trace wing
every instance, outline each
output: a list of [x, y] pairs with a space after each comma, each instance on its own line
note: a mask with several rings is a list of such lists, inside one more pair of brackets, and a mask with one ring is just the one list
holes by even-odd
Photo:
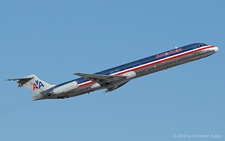
[[25, 78], [16, 78], [6, 79], [9, 81], [17, 81], [18, 85], [18, 87], [24, 86], [22, 85], [24, 84], [30, 80], [34, 78], [35, 77], [27, 77]]
[[87, 79], [94, 82], [98, 83], [102, 86], [104, 86], [108, 89], [104, 92], [109, 92], [114, 90], [120, 87], [128, 82], [130, 80], [127, 80], [127, 76], [121, 76], [105, 75], [91, 74], [75, 73], [75, 75], [77, 75]]
[[120, 76], [106, 75], [90, 74], [78, 73], [76, 73], [74, 74], [85, 78], [91, 81], [93, 81], [100, 84], [108, 83], [121, 80], [128, 78], [125, 76]]

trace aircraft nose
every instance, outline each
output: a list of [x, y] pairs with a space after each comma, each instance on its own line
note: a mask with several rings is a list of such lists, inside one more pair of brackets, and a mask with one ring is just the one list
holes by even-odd
[[215, 46], [214, 49], [215, 53], [216, 52], [219, 50], [218, 47]]

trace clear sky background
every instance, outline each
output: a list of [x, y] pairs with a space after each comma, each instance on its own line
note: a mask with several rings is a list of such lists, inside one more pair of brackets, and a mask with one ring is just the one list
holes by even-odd
[[[1, 63], [0, 72], [0, 83], [1, 87], [0, 100], [0, 141], [47, 141], [51, 140], [58, 141], [66, 140], [93, 141], [141, 141], [158, 140], [162, 141], [187, 140], [187, 138], [179, 139], [172, 137], [180, 134], [193, 135], [222, 135], [218, 140], [225, 140], [225, 66], [224, 62], [225, 32], [225, 0], [181, 0], [165, 1], [161, 0], [153, 1], [147, 0], [143, 1], [125, 0], [106, 1], [102, 0], [91, 1], [83, 0], [42, 0], [32, 1], [0, 0], [0, 59]], [[104, 94], [103, 90], [68, 99], [31, 101], [33, 94], [25, 88], [17, 88], [17, 83], [4, 81], [8, 78], [19, 77], [35, 74], [40, 78], [52, 84], [56, 84], [77, 78], [73, 73], [77, 72], [92, 73], [139, 59], [181, 46], [202, 41], [207, 44], [219, 46], [219, 51], [210, 57], [133, 80], [122, 87], [112, 92]], [[203, 141], [216, 140], [217, 139], [210, 137]], [[202, 139], [193, 137], [188, 140], [197, 140]]]

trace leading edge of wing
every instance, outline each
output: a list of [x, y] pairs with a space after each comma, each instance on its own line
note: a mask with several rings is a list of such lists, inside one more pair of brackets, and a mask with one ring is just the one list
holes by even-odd
[[91, 74], [78, 73], [76, 73], [74, 74], [85, 78], [92, 81], [97, 82], [97, 83], [102, 81], [109, 82], [115, 81], [123, 79], [126, 79], [126, 76], [120, 76], [106, 75]]

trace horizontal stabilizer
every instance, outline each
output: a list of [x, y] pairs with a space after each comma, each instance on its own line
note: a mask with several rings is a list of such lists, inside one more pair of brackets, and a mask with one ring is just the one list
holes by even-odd
[[26, 78], [16, 78], [6, 79], [9, 81], [17, 81], [18, 85], [18, 87], [22, 87], [23, 85], [24, 84], [28, 82], [29, 81], [35, 77], [28, 77]]

